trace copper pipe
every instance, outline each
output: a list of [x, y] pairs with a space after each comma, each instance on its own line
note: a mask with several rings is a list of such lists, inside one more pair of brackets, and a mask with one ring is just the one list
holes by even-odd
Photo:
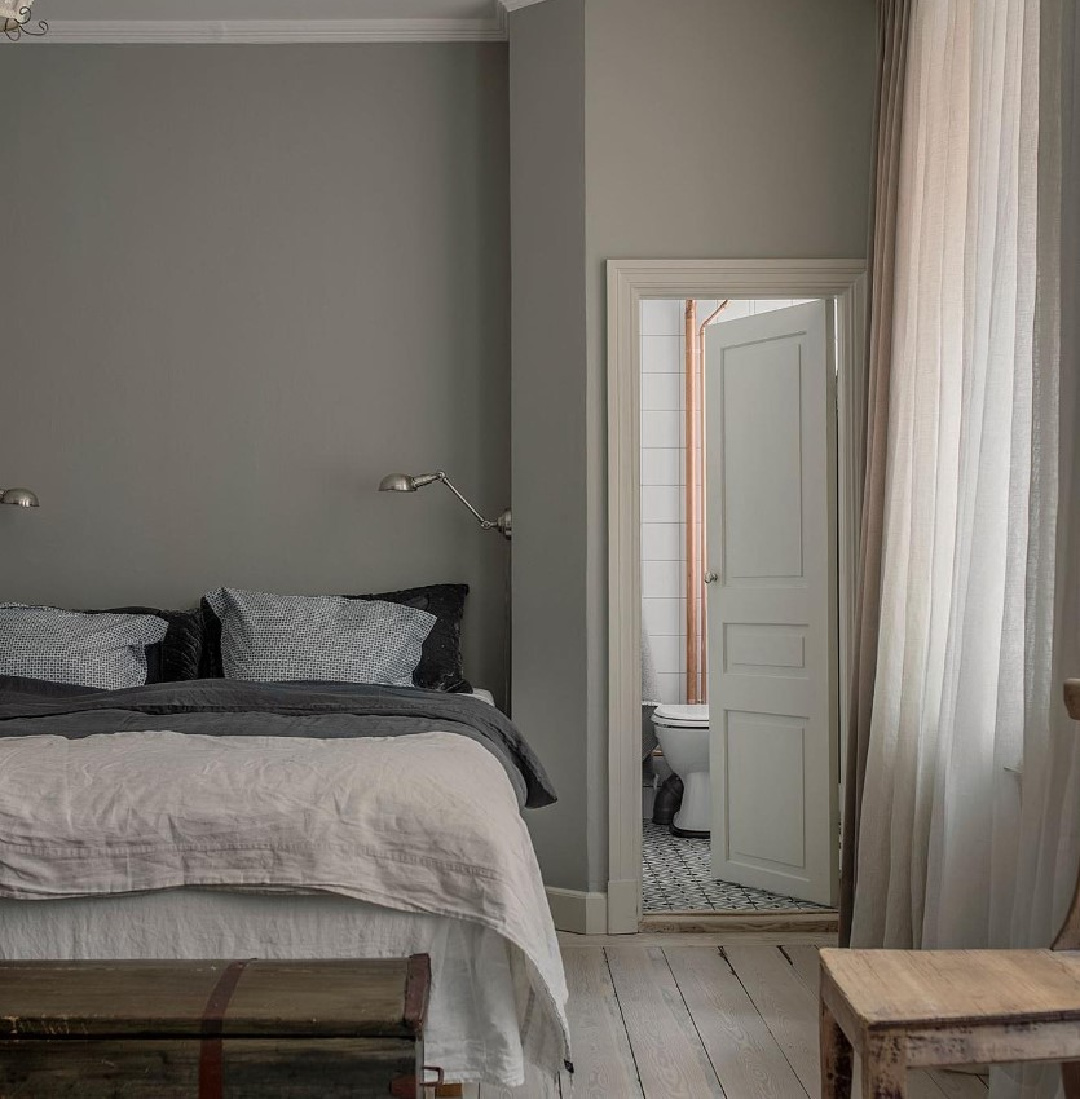
[[699, 498], [699, 467], [696, 457], [701, 427], [699, 412], [697, 357], [698, 353], [696, 301], [688, 299], [685, 304], [685, 486], [686, 512], [685, 520], [686, 594], [686, 699], [688, 704], [696, 704], [699, 692], [700, 622], [699, 594], [702, 586], [701, 545], [697, 535]]
[[[698, 574], [695, 578], [694, 601], [696, 654], [694, 659], [695, 683], [692, 701], [688, 690], [688, 701], [703, 703], [707, 701], [707, 678], [705, 672], [707, 665], [707, 636], [706, 605], [704, 595], [704, 563], [706, 559], [706, 529], [704, 519], [704, 509], [706, 477], [704, 458], [705, 418], [704, 386], [705, 374], [705, 330], [731, 302], [725, 298], [697, 329], [696, 377], [694, 388], [697, 395], [695, 413], [697, 445], [691, 450], [689, 424], [687, 435], [687, 468], [693, 465], [695, 472], [696, 503], [693, 510], [695, 522], [689, 523], [690, 508], [688, 506], [688, 547], [691, 540], [696, 546], [695, 557], [698, 564]], [[691, 601], [688, 570], [688, 620]], [[690, 662], [688, 653], [688, 686]]]

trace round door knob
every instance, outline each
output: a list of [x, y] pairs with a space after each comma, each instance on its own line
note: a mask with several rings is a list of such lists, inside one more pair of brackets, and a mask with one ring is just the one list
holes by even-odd
[[705, 583], [708, 584], [716, 582], [719, 578], [718, 573], [714, 572], [708, 572], [705, 577]]

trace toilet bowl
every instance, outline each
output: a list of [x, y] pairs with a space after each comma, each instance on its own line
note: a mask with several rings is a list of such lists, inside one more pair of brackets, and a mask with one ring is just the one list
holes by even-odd
[[655, 711], [651, 719], [665, 759], [673, 771], [681, 778], [684, 788], [682, 804], [674, 819], [672, 830], [676, 835], [695, 837], [708, 837], [711, 826], [710, 737], [708, 705], [661, 705]]

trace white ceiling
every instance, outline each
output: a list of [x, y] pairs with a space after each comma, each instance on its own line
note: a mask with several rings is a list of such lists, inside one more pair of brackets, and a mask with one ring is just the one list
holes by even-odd
[[49, 42], [183, 42], [412, 41], [492, 40], [506, 38], [506, 13], [541, 0], [34, 0], [33, 17], [50, 23]]

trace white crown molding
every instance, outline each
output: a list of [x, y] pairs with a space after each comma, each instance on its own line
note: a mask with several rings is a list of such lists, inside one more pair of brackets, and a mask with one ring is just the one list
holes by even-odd
[[543, 0], [499, 0], [503, 7], [508, 12], [512, 12], [528, 6], [543, 2]]
[[[23, 37], [18, 44], [261, 44], [504, 41], [507, 36], [505, 14], [501, 11], [489, 18], [471, 19], [448, 18], [350, 19], [194, 21], [141, 20], [135, 21], [51, 21], [48, 35], [42, 38]], [[8, 41], [0, 35], [0, 43]]]

